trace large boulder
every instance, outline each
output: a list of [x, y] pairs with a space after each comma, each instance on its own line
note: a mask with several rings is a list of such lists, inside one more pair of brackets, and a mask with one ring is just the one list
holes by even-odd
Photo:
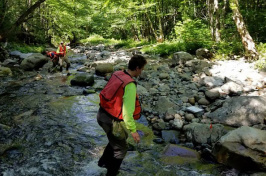
[[108, 63], [104, 63], [106, 64], [100, 64], [96, 66], [95, 71], [96, 75], [103, 76], [104, 76], [108, 73], [110, 73], [114, 71], [112, 64]]
[[251, 127], [243, 126], [235, 130], [231, 131], [224, 136], [215, 144], [214, 148], [213, 153], [216, 158], [218, 162], [228, 165], [237, 169], [242, 170], [266, 171], [266, 131], [253, 128]]
[[172, 61], [172, 66], [181, 65], [183, 65], [187, 62], [185, 61], [193, 60], [193, 56], [191, 54], [184, 52], [177, 52], [173, 54]]
[[210, 59], [214, 56], [213, 55], [208, 49], [204, 48], [200, 48], [196, 50], [196, 55], [198, 59]]
[[8, 54], [11, 54], [9, 55], [20, 59], [25, 59], [34, 53], [22, 53], [19, 51], [12, 51]]
[[92, 86], [94, 83], [94, 76], [90, 74], [86, 73], [80, 73], [76, 75], [75, 78], [74, 78], [70, 81], [71, 85], [82, 86]]
[[32, 53], [32, 54], [28, 56], [22, 61], [21, 66], [23, 69], [27, 71], [36, 70], [40, 68], [49, 61], [49, 58], [39, 53]]
[[208, 69], [211, 65], [211, 64], [206, 61], [197, 59], [196, 59], [194, 60], [193, 60], [186, 62], [186, 66], [190, 66], [192, 70], [192, 72], [197, 73], [199, 73], [203, 71], [205, 67], [206, 68]]
[[226, 99], [222, 107], [207, 115], [210, 118], [215, 122], [233, 126], [250, 126], [258, 124], [263, 124], [266, 117], [266, 96], [243, 96], [239, 97], [233, 97], [229, 99]]
[[223, 125], [219, 124], [213, 124], [212, 126], [209, 124], [203, 124], [194, 122], [187, 125], [186, 124], [183, 128], [183, 129], [185, 132], [188, 141], [192, 142], [197, 145], [198, 144], [207, 144], [211, 145], [217, 142], [226, 132], [224, 129]]

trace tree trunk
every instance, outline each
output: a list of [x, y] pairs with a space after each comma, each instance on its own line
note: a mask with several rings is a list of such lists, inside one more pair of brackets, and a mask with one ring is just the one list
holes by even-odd
[[220, 28], [220, 16], [218, 0], [209, 0], [208, 3], [209, 13], [210, 23], [210, 27], [213, 41], [216, 41], [214, 42], [219, 43], [221, 39]]
[[215, 42], [218, 43], [221, 41], [220, 26], [220, 18], [219, 5], [218, 0], [214, 0], [214, 16], [215, 20], [214, 29]]
[[45, 1], [47, 0], [39, 0], [20, 16], [17, 20], [11, 27], [11, 28], [4, 32], [2, 33], [4, 34], [0, 34], [0, 42], [6, 38], [8, 38], [9, 35], [12, 34], [13, 31], [25, 21], [27, 16], [30, 14], [37, 8]]
[[232, 9], [233, 13], [233, 18], [235, 22], [237, 29], [241, 37], [242, 43], [245, 49], [247, 59], [256, 60], [258, 59], [258, 52], [257, 52], [255, 44], [247, 29], [242, 16], [239, 10], [239, 5], [238, 0], [230, 0], [230, 8]]
[[[164, 35], [162, 23], [163, 15], [162, 16], [160, 15], [159, 14], [158, 19], [159, 25], [158, 23], [159, 27], [159, 32], [160, 34], [158, 38], [156, 38], [157, 42], [162, 43], [164, 40]], [[159, 6], [159, 5], [160, 4], [156, 5], [158, 13], [157, 11], [157, 13], [161, 14]]]

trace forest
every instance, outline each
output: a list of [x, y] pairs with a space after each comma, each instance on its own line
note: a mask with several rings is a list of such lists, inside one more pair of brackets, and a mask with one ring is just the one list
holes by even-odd
[[132, 1], [102, 0], [13, 0], [2, 0], [0, 3], [0, 42], [8, 41], [11, 47], [18, 47], [19, 44], [25, 47], [27, 45], [43, 48], [44, 44], [51, 44], [56, 45], [62, 40], [74, 45], [85, 43], [97, 43], [114, 44], [117, 48], [142, 46], [142, 51], [146, 53], [165, 55], [166, 56], [178, 51], [186, 51], [194, 55], [196, 49], [201, 48], [206, 48], [212, 51], [218, 59], [223, 59], [230, 58], [234, 55], [240, 55], [245, 57], [250, 60], [258, 60], [260, 55], [266, 51], [266, 25], [264, 24], [266, 20], [266, 1], [260, 0], [163, 0], [134, 0]]

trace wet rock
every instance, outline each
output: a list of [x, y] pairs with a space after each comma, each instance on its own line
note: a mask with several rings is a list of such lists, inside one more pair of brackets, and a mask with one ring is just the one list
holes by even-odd
[[93, 89], [84, 89], [83, 92], [84, 95], [91, 94], [95, 93], [96, 91]]
[[190, 163], [194, 163], [198, 161], [199, 155], [197, 152], [191, 149], [184, 147], [182, 147], [178, 145], [172, 144], [170, 144], [166, 146], [162, 154], [162, 158], [161, 159], [164, 163], [171, 164], [176, 164], [181, 165]]
[[164, 141], [169, 143], [169, 142], [174, 144], [178, 144], [179, 142], [179, 134], [181, 133], [175, 130], [162, 130], [162, 137]]
[[107, 83], [107, 81], [103, 80], [99, 80], [95, 81], [95, 83], [93, 84], [93, 88], [97, 90], [102, 90]]
[[24, 70], [29, 71], [34, 70], [38, 70], [40, 68], [49, 61], [48, 57], [45, 56], [39, 53], [32, 53], [32, 54], [28, 56], [21, 62], [21, 66]]
[[9, 55], [20, 59], [25, 59], [34, 53], [28, 53], [24, 54], [26, 53], [22, 53], [19, 51], [12, 51], [8, 54], [11, 54]]
[[153, 142], [157, 143], [158, 144], [163, 144], [164, 142], [165, 141], [161, 138], [156, 138], [152, 140], [154, 141]]
[[86, 73], [80, 73], [78, 74], [70, 81], [71, 85], [82, 86], [92, 86], [94, 83], [94, 76], [90, 74]]

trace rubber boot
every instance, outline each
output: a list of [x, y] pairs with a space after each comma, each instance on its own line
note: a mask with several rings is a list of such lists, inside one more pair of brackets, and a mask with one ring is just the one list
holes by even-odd
[[107, 168], [110, 164], [111, 162], [112, 164], [113, 154], [113, 150], [110, 144], [108, 142], [108, 144], [105, 149], [102, 156], [99, 160], [98, 162], [98, 166], [101, 167]]
[[67, 63], [67, 64], [66, 68], [67, 72], [70, 66], [70, 63]]
[[119, 159], [113, 158], [112, 161], [111, 165], [107, 167], [107, 172], [106, 176], [116, 176], [119, 172], [120, 167], [123, 160], [124, 159]]
[[63, 70], [62, 66], [61, 65], [59, 70], [60, 70], [61, 73]]

